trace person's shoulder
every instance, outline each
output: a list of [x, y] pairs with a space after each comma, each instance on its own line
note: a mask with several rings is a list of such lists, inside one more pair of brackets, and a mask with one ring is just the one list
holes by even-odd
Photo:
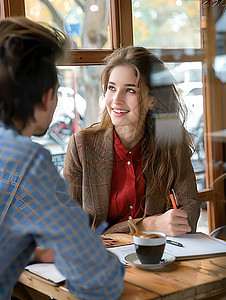
[[20, 136], [18, 136], [17, 139], [17, 144], [18, 144], [24, 147], [23, 148], [27, 149], [27, 151], [32, 152], [37, 152], [41, 154], [41, 153], [47, 155], [49, 154], [49, 151], [42, 146], [42, 145], [38, 143], [33, 141], [30, 137]]
[[32, 171], [35, 175], [37, 171], [37, 170], [41, 170], [42, 176], [44, 176], [46, 172], [44, 171], [48, 170], [47, 174], [52, 176], [53, 178], [57, 173], [58, 175], [57, 169], [52, 160], [52, 157], [50, 152], [40, 144], [31, 140], [26, 140], [26, 145], [28, 150], [27, 154], [30, 159], [30, 166], [33, 171]]
[[2, 148], [7, 149], [10, 153], [11, 149], [14, 153], [18, 153], [22, 152], [24, 154], [34, 152], [41, 151], [42, 146], [32, 142], [31, 138], [26, 136], [21, 135], [13, 130], [6, 128], [5, 128], [0, 132], [0, 136], [1, 144]]
[[99, 132], [97, 131], [92, 131], [85, 129], [84, 129], [74, 134], [74, 137], [76, 141], [87, 141], [92, 140], [95, 136], [99, 135]]
[[33, 140], [29, 137], [24, 136], [20, 135], [17, 135], [15, 139], [15, 146], [18, 150], [19, 154], [20, 152], [22, 156], [33, 157], [36, 159], [39, 158], [39, 160], [46, 160], [52, 161], [50, 152], [46, 149], [40, 144], [36, 142], [32, 141]]
[[77, 145], [81, 145], [89, 147], [93, 147], [97, 144], [104, 142], [106, 139], [107, 138], [112, 138], [113, 136], [113, 130], [112, 128], [108, 128], [108, 129], [92, 131], [90, 129], [88, 130], [85, 129], [78, 132], [79, 133], [74, 134], [74, 139]]
[[[1, 143], [0, 151], [0, 155], [3, 155], [4, 158], [3, 163], [8, 165], [8, 167], [17, 164], [18, 168], [32, 166], [32, 173], [39, 166], [44, 165], [46, 170], [46, 165], [51, 165], [52, 161], [50, 153], [39, 144], [32, 141], [30, 137], [23, 136], [13, 130], [8, 129], [3, 131], [0, 128], [0, 145]], [[3, 154], [7, 152], [7, 157]]]

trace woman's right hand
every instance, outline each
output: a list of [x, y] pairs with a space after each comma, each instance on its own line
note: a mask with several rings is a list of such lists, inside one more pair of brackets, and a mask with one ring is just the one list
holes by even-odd
[[187, 214], [184, 210], [180, 209], [170, 209], [164, 213], [159, 215], [150, 216], [143, 219], [138, 225], [140, 230], [145, 231], [157, 231], [164, 232], [166, 235], [171, 236], [177, 236], [185, 234], [191, 231], [191, 227], [189, 226], [187, 218]]

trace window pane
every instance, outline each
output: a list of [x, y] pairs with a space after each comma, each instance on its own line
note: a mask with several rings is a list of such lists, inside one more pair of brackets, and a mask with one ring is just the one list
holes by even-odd
[[59, 0], [25, 0], [25, 4], [26, 16], [34, 21], [41, 21], [49, 24], [63, 31], [65, 31], [70, 38], [71, 42], [71, 48], [74, 49], [78, 48], [89, 49], [105, 49], [110, 48], [109, 27], [109, 1], [95, 0], [79, 1], [69, 0], [65, 1]]
[[101, 98], [101, 91], [100, 76], [103, 66], [84, 66], [80, 67], [58, 67], [59, 78], [58, 103], [50, 126], [44, 137], [32, 137], [33, 140], [41, 144], [50, 151], [54, 162], [57, 166], [60, 173], [62, 174], [63, 165], [67, 147], [70, 137], [74, 133], [79, 131], [82, 127], [86, 127], [99, 120], [101, 109], [99, 105]]
[[209, 234], [209, 226], [208, 217], [207, 204], [206, 202], [202, 202], [201, 207], [201, 211], [200, 216], [198, 220], [196, 232], [202, 232], [208, 234]]
[[205, 189], [206, 185], [206, 177], [205, 173], [206, 167], [205, 159], [204, 138], [203, 108], [202, 71], [202, 62], [184, 62], [182, 63], [166, 63], [167, 67], [169, 68], [175, 79], [178, 83], [179, 92], [187, 109], [188, 114], [187, 119], [185, 126], [186, 128], [192, 135], [195, 147], [195, 152], [191, 159], [192, 164], [195, 172], [198, 190]]
[[200, 48], [200, 0], [192, 0], [188, 1], [178, 0], [136, 0], [132, 0], [133, 19], [134, 43], [137, 46], [142, 46], [150, 48]]

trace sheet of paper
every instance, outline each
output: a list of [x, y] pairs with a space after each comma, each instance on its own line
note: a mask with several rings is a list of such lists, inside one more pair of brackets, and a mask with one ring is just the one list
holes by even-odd
[[210, 236], [203, 233], [198, 233], [194, 234], [186, 234], [181, 236], [175, 237], [168, 237], [166, 238], [180, 243], [185, 247], [180, 247], [173, 245], [167, 243], [166, 245], [165, 252], [166, 252], [173, 255], [178, 258], [182, 257], [199, 256], [206, 255], [210, 255], [222, 253], [222, 254], [226, 253], [226, 242], [222, 240], [214, 238]]
[[29, 271], [40, 276], [55, 283], [59, 283], [65, 281], [66, 279], [66, 277], [61, 274], [53, 263], [34, 263], [36, 264], [29, 265], [24, 268]]
[[131, 245], [127, 245], [110, 248], [107, 248], [107, 250], [115, 254], [124, 265], [125, 263], [125, 259], [124, 261], [125, 256], [129, 255], [130, 254], [135, 252], [135, 249], [134, 244], [129, 244]]

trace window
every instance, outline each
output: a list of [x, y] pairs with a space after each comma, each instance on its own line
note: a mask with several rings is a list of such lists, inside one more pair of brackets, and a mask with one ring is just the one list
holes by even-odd
[[[42, 137], [32, 137], [33, 140], [40, 143], [49, 150], [52, 155], [53, 159], [62, 175], [63, 164], [69, 139], [72, 134], [78, 131], [83, 127], [87, 127], [98, 120], [102, 109], [100, 76], [102, 68], [102, 66], [58, 66], [59, 81], [58, 98], [58, 102], [52, 121], [46, 134]], [[87, 104], [87, 99], [89, 99], [89, 104]]]
[[109, 23], [109, 5], [108, 1], [77, 1], [71, 0], [63, 1], [51, 0], [53, 1], [33, 0], [25, 0], [25, 10], [26, 16], [34, 21], [42, 21], [65, 32], [70, 37], [70, 49], [105, 49], [110, 48]]
[[133, 30], [134, 44], [139, 46], [141, 45], [145, 47], [152, 48], [200, 48], [201, 44], [200, 33], [200, 0], [185, 1], [179, 0], [171, 1], [157, 0], [159, 1], [139, 0], [132, 0], [133, 22]]
[[[191, 133], [194, 141], [195, 152], [191, 159], [191, 160], [196, 177], [197, 186], [198, 190], [202, 190], [206, 188], [206, 167], [205, 156], [204, 141], [203, 106], [203, 101], [202, 64], [201, 62], [182, 62], [180, 63], [168, 63], [166, 64], [176, 80], [178, 89], [182, 100], [182, 104], [186, 106], [187, 110], [187, 120], [185, 124], [186, 129]], [[195, 78], [200, 80], [198, 81], [194, 81], [194, 73], [196, 74]]]

